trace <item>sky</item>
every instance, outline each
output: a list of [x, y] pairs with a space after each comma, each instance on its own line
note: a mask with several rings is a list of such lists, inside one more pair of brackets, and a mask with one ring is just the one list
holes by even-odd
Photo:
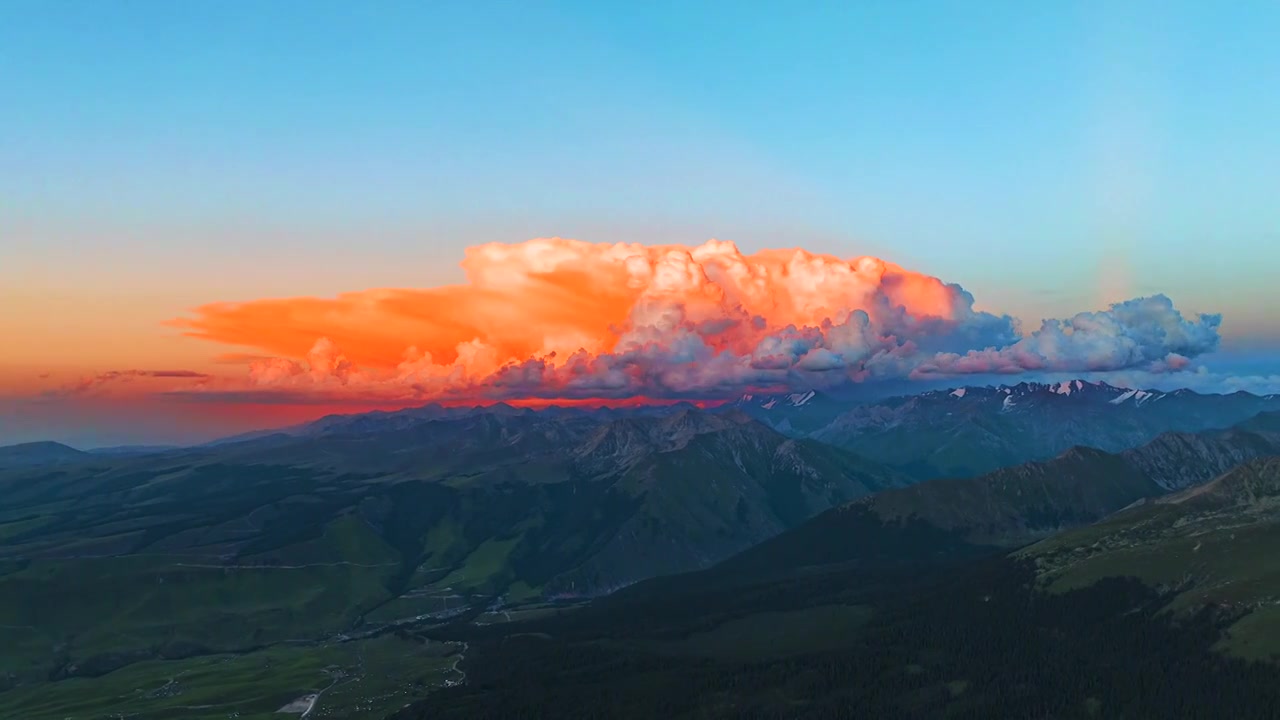
[[140, 442], [185, 442], [342, 411], [443, 401], [714, 400], [746, 388], [978, 380], [1089, 374], [1153, 386], [1280, 391], [1280, 324], [1274, 280], [1280, 269], [1280, 46], [1280, 6], [1273, 2], [888, 3], [594, 2], [80, 2], [0, 0], [0, 443], [52, 438], [84, 446]]

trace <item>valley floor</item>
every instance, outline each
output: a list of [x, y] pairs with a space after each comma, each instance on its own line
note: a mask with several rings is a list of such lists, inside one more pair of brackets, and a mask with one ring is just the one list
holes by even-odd
[[2, 718], [17, 720], [85, 720], [122, 717], [140, 720], [223, 720], [227, 718], [274, 720], [287, 717], [377, 720], [434, 690], [464, 677], [458, 667], [464, 645], [430, 641], [411, 636], [389, 634], [369, 639], [277, 646], [243, 654], [203, 656], [181, 660], [160, 660], [137, 663], [97, 678], [77, 678], [17, 688], [3, 694]]

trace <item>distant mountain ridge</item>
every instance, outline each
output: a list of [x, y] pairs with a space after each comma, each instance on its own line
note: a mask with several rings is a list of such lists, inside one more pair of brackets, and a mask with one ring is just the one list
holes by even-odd
[[1105, 383], [1075, 380], [1057, 383], [1037, 383], [938, 390], [859, 406], [842, 413], [826, 426], [810, 434], [814, 439], [840, 446], [922, 478], [971, 476], [1024, 462], [1051, 458], [1075, 445], [1115, 452], [1141, 445], [1168, 431], [1190, 432], [1229, 427], [1261, 412], [1280, 410], [1280, 395], [1258, 396], [1243, 392], [1226, 395], [1204, 395], [1188, 390], [1163, 392], [1117, 387]]
[[74, 462], [87, 458], [89, 454], [66, 445], [50, 441], [40, 441], [0, 447], [0, 469], [33, 467], [41, 465], [56, 465]]
[[403, 430], [423, 423], [461, 419], [483, 415], [511, 417], [536, 417], [567, 420], [581, 419], [602, 420], [630, 417], [651, 417], [686, 410], [696, 410], [698, 406], [687, 402], [619, 407], [587, 407], [551, 405], [537, 408], [518, 407], [502, 402], [489, 405], [463, 406], [443, 406], [437, 403], [391, 411], [378, 410], [353, 414], [332, 414], [310, 421], [286, 427], [246, 432], [204, 443], [205, 446], [216, 446], [274, 436], [308, 436], [344, 434], [376, 433]]
[[[1257, 396], [1242, 391], [1228, 395], [1203, 395], [1190, 390], [1160, 391], [1136, 389], [1077, 379], [1052, 383], [1024, 382], [1012, 385], [956, 387], [865, 402], [840, 399], [816, 390], [774, 394], [747, 393], [736, 400], [704, 411], [711, 414], [742, 413], [788, 437], [809, 438], [846, 449], [918, 479], [972, 476], [1034, 460], [1048, 460], [1076, 444], [1116, 452], [1148, 442], [1165, 431], [1191, 432], [1228, 427], [1264, 411], [1280, 411], [1280, 395]], [[203, 447], [218, 447], [251, 442], [283, 443], [292, 438], [394, 434], [474, 417], [536, 418], [568, 423], [668, 416], [699, 409], [689, 402], [625, 407], [514, 407], [504, 403], [471, 407], [447, 407], [435, 404], [392, 411], [328, 416], [291, 427], [250, 432], [213, 441]], [[128, 454], [174, 452], [174, 448], [130, 448]], [[57, 462], [72, 462], [76, 456], [65, 453]]]

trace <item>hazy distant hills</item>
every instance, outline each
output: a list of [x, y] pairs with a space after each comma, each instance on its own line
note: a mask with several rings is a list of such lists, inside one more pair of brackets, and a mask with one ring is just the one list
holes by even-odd
[[43, 465], [58, 465], [77, 461], [85, 458], [89, 454], [60, 443], [45, 441], [0, 447], [0, 469], [32, 467]]
[[207, 443], [206, 448], [275, 436], [306, 437], [341, 435], [378, 434], [405, 430], [425, 423], [460, 420], [477, 416], [489, 416], [519, 418], [537, 417], [549, 420], [571, 421], [575, 420], [602, 421], [630, 417], [654, 417], [698, 408], [688, 402], [663, 405], [647, 405], [617, 408], [607, 407], [562, 407], [554, 405], [537, 409], [514, 407], [504, 402], [485, 406], [444, 406], [433, 404], [394, 411], [375, 411], [357, 414], [334, 414], [294, 426], [243, 433]]

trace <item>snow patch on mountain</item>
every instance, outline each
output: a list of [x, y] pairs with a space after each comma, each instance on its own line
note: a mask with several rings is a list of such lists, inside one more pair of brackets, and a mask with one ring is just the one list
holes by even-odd
[[743, 394], [736, 404], [740, 406], [747, 405], [753, 405], [766, 410], [770, 410], [780, 407], [788, 407], [797, 408], [805, 406], [814, 401], [818, 394], [813, 390], [773, 396], [758, 396], [754, 394]]
[[806, 393], [789, 394], [788, 398], [793, 406], [797, 407], [802, 406], [811, 400], [816, 395], [815, 391], [811, 390]]
[[1034, 382], [1022, 382], [1015, 385], [987, 386], [967, 386], [926, 392], [916, 397], [923, 401], [930, 399], [962, 400], [968, 406], [990, 402], [994, 409], [996, 400], [1000, 401], [997, 410], [1006, 410], [1014, 404], [1024, 405], [1028, 402], [1035, 404], [1041, 402], [1083, 403], [1087, 404], [1100, 403], [1118, 406], [1127, 404], [1135, 408], [1178, 394], [1114, 386], [1104, 382], [1071, 379], [1046, 383]]
[[1111, 404], [1116, 405], [1120, 405], [1136, 395], [1140, 391], [1134, 390], [1129, 390], [1116, 398], [1110, 401]]

